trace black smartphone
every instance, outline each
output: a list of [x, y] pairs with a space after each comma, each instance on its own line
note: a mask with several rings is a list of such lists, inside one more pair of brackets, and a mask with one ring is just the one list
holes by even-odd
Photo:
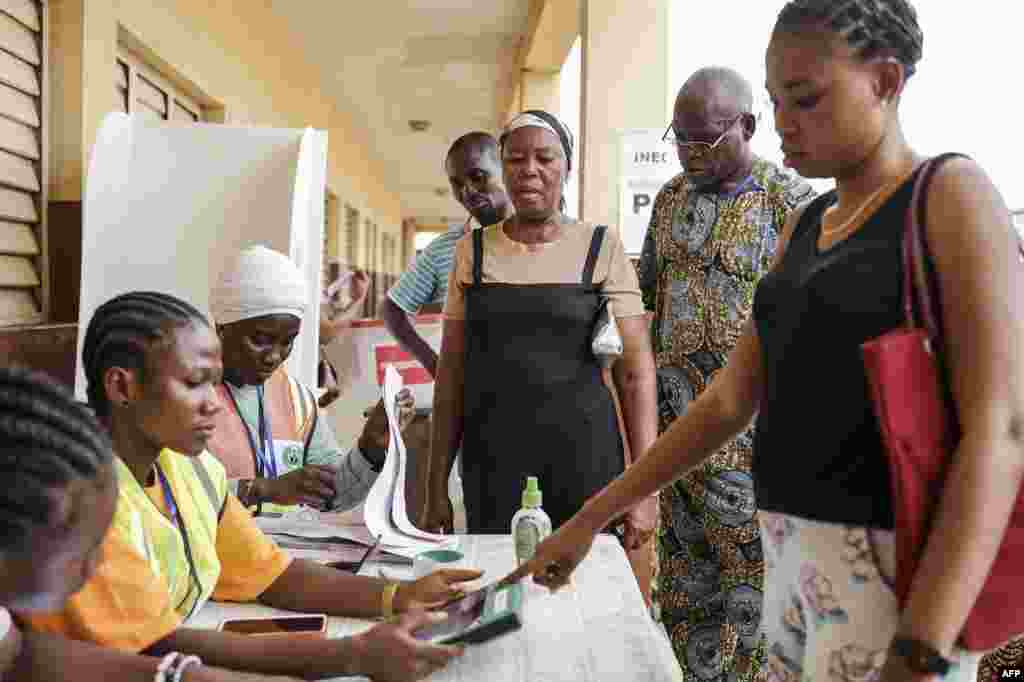
[[239, 619], [229, 619], [222, 622], [220, 629], [225, 632], [230, 632], [238, 634], [266, 636], [271, 635], [299, 635], [322, 636], [326, 634], [327, 615], [304, 615], [297, 616]]
[[468, 594], [442, 609], [447, 617], [443, 622], [424, 627], [414, 633], [415, 638], [447, 645], [462, 644], [480, 644], [522, 628], [522, 585], [518, 583], [505, 584], [497, 583]]

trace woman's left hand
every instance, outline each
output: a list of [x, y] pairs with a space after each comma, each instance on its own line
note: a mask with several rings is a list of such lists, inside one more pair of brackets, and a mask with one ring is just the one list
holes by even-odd
[[648, 542], [655, 532], [658, 514], [658, 504], [657, 497], [652, 497], [638, 505], [623, 517], [624, 532], [622, 540], [624, 548], [628, 551], [634, 551], [644, 546]]
[[397, 612], [404, 612], [414, 609], [437, 609], [461, 597], [466, 593], [463, 584], [479, 578], [483, 575], [483, 571], [460, 569], [442, 569], [416, 581], [402, 583], [395, 596], [395, 604]]

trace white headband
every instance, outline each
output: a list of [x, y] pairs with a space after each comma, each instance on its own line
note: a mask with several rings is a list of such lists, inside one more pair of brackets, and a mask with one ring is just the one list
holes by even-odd
[[257, 245], [244, 249], [224, 271], [212, 289], [210, 297], [210, 308], [217, 324], [229, 324], [242, 320], [278, 314], [290, 314], [303, 319], [308, 303], [307, 281], [299, 269], [287, 256], [261, 245]]
[[559, 142], [559, 148], [564, 152], [562, 148], [562, 138], [558, 131], [549, 123], [543, 119], [530, 113], [521, 113], [512, 120], [506, 127], [504, 131], [505, 136], [520, 128], [527, 127], [539, 127], [547, 130], [553, 134]]

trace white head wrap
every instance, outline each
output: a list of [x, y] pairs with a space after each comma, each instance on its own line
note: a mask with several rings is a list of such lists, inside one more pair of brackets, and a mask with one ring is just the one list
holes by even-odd
[[243, 320], [277, 314], [290, 314], [302, 319], [306, 311], [309, 297], [306, 280], [300, 270], [287, 256], [261, 245], [245, 248], [223, 272], [211, 291], [210, 300], [211, 311], [217, 324], [229, 324]]
[[519, 114], [508, 123], [503, 132], [505, 136], [520, 128], [527, 127], [537, 127], [545, 129], [555, 135], [561, 141], [561, 134], [548, 122], [540, 117], [528, 112], [524, 112]]
[[502, 147], [506, 138], [514, 131], [524, 127], [538, 127], [549, 131], [559, 140], [560, 146], [567, 164], [567, 173], [571, 172], [574, 140], [571, 131], [562, 121], [550, 113], [540, 110], [527, 110], [517, 115], [506, 125], [498, 142]]

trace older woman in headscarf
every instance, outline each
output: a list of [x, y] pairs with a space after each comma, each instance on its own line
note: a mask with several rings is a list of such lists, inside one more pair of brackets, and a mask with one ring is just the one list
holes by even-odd
[[[449, 285], [434, 402], [434, 430], [424, 526], [430, 530], [452, 529], [452, 513], [446, 485], [454, 453], [462, 443], [467, 524], [469, 533], [508, 533], [527, 475], [539, 476], [545, 508], [556, 528], [571, 517], [592, 494], [623, 472], [627, 451], [640, 458], [657, 436], [655, 371], [637, 276], [616, 230], [577, 221], [564, 215], [564, 188], [571, 170], [572, 136], [566, 125], [545, 111], [531, 110], [516, 116], [500, 137], [503, 176], [516, 214], [499, 224], [473, 232], [459, 241]], [[621, 426], [616, 409], [616, 396], [602, 378], [602, 368], [591, 349], [591, 337], [603, 298], [608, 300], [623, 340], [624, 354], [613, 368], [614, 387], [621, 402]], [[626, 549], [644, 546], [653, 531], [656, 509], [649, 500], [622, 518]]]
[[[356, 446], [345, 455], [339, 449], [327, 419], [320, 412], [313, 391], [289, 375], [283, 367], [307, 312], [308, 286], [298, 266], [282, 254], [260, 245], [244, 249], [222, 274], [211, 293], [211, 308], [223, 349], [224, 380], [218, 388], [223, 408], [216, 416], [216, 428], [207, 448], [223, 463], [241, 501], [259, 511], [280, 510], [281, 506], [303, 504], [326, 510], [348, 510], [364, 500], [383, 464], [389, 437], [383, 402], [376, 404]], [[403, 429], [414, 415], [412, 396], [407, 390], [399, 396], [400, 420]]]

